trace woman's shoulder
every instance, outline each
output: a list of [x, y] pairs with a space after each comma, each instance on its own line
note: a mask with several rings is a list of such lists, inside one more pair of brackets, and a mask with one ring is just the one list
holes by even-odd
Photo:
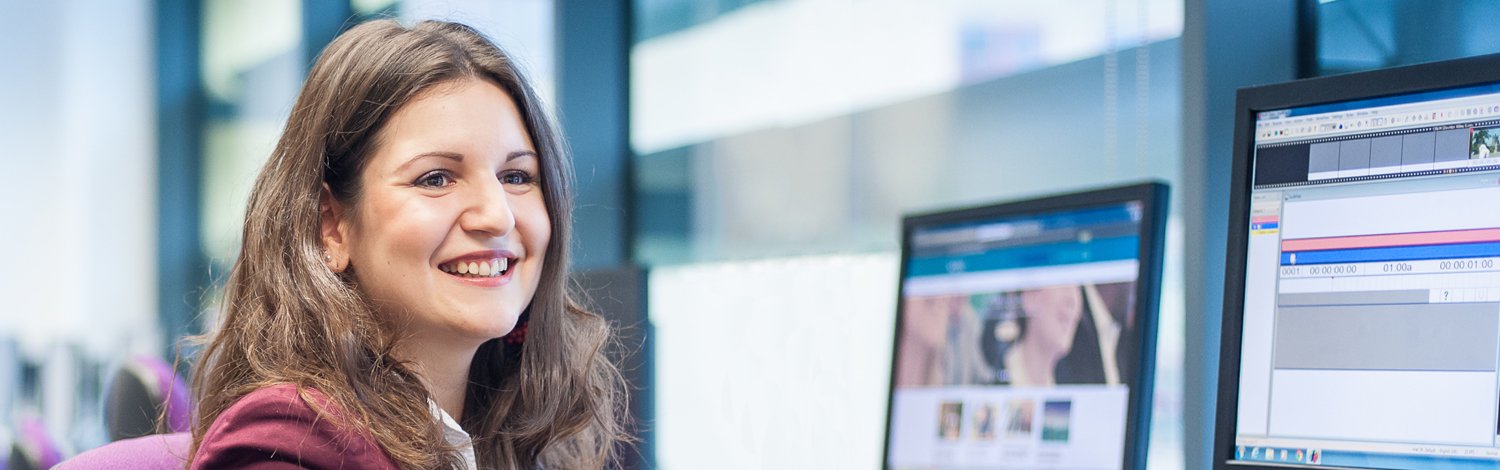
[[[369, 433], [337, 422], [340, 412], [326, 396], [314, 389], [300, 388], [290, 384], [279, 384], [261, 388], [243, 396], [218, 416], [206, 431], [195, 455], [192, 468], [256, 467], [261, 468], [396, 468]], [[317, 409], [323, 409], [328, 416], [319, 413]]]

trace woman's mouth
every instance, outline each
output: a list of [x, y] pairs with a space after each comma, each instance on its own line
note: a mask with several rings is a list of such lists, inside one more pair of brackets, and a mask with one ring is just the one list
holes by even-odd
[[508, 270], [510, 265], [510, 259], [504, 257], [477, 261], [471, 260], [446, 263], [438, 265], [440, 270], [459, 277], [470, 278], [502, 277]]

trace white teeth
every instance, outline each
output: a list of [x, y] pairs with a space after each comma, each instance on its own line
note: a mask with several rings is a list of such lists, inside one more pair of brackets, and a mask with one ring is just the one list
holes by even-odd
[[468, 275], [488, 277], [498, 277], [505, 273], [509, 267], [509, 258], [496, 258], [490, 260], [478, 262], [459, 262], [439, 266], [439, 269], [452, 274]]

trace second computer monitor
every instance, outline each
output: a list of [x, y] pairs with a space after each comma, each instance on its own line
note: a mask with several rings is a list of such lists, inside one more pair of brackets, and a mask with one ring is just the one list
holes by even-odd
[[1145, 184], [907, 218], [904, 222], [902, 270], [884, 461], [885, 468], [959, 468], [1112, 469], [1144, 467], [1148, 423], [1166, 186]]

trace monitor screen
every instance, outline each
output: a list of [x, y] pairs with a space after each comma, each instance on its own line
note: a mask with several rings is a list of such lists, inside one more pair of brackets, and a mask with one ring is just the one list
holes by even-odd
[[1500, 207], [1500, 74], [1493, 57], [1241, 90], [1241, 135], [1227, 279], [1223, 356], [1216, 459], [1218, 467], [1500, 468], [1497, 410], [1500, 395]]
[[1148, 184], [906, 218], [904, 225], [902, 268], [884, 462], [886, 468], [1031, 468], [1102, 469], [1139, 468], [1143, 462], [1151, 378], [1165, 185]]

